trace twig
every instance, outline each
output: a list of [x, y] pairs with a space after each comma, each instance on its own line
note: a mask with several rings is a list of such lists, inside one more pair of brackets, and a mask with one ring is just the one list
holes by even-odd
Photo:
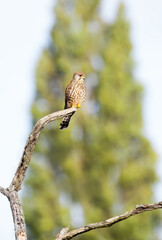
[[69, 230], [70, 226], [69, 226], [65, 228], [64, 228], [57, 234], [56, 239], [57, 240], [62, 240], [65, 235], [66, 235]]
[[[71, 231], [67, 233], [65, 230], [64, 235], [62, 229], [59, 236], [59, 234], [58, 233], [59, 238], [56, 237], [56, 240], [68, 240], [73, 238], [78, 235], [95, 229], [102, 228], [110, 227], [115, 224], [128, 218], [135, 215], [148, 211], [150, 211], [162, 208], [162, 201], [154, 204], [138, 205], [133, 209], [122, 214], [121, 215], [110, 218], [105, 221], [98, 222], [96, 223], [92, 223], [84, 226], [84, 227], [74, 230]], [[66, 230], [68, 229], [66, 228], [65, 228]], [[62, 238], [59, 237], [61, 236]]]
[[0, 186], [0, 192], [7, 197], [8, 197], [8, 191], [4, 188]]

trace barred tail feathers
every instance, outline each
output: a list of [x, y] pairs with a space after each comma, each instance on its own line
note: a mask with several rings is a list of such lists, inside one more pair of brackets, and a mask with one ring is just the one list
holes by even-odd
[[70, 120], [72, 116], [75, 112], [72, 112], [72, 113], [64, 117], [61, 123], [60, 124], [59, 129], [61, 130], [68, 127]]

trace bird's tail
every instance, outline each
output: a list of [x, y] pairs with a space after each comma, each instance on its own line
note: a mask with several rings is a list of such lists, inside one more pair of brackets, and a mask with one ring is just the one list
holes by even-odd
[[72, 116], [75, 112], [72, 112], [72, 113], [64, 117], [61, 123], [60, 124], [59, 129], [61, 130], [68, 127], [70, 120]]

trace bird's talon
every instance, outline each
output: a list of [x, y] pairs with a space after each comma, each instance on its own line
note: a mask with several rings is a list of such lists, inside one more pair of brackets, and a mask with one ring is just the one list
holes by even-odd
[[77, 108], [77, 105], [72, 105], [73, 108]]
[[78, 103], [77, 108], [81, 108], [81, 104], [79, 104]]

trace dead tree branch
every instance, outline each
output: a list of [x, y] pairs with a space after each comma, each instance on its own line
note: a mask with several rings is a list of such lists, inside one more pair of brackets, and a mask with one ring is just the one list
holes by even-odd
[[16, 240], [27, 240], [27, 236], [26, 232], [25, 221], [23, 213], [22, 205], [21, 204], [18, 196], [18, 192], [21, 188], [21, 186], [25, 176], [27, 168], [28, 168], [32, 155], [40, 134], [42, 130], [46, 125], [47, 124], [58, 119], [68, 115], [73, 112], [77, 111], [77, 109], [75, 108], [71, 108], [69, 109], [68, 109], [52, 113], [38, 120], [33, 129], [27, 140], [22, 156], [15, 174], [13, 179], [9, 187], [7, 188], [0, 187], [0, 192], [7, 197], [10, 203], [11, 210], [12, 212], [14, 225], [15, 233]]
[[[0, 192], [7, 197], [10, 203], [11, 211], [12, 211], [16, 240], [27, 240], [26, 228], [25, 223], [22, 206], [18, 196], [18, 192], [21, 188], [21, 186], [25, 176], [27, 168], [28, 168], [32, 155], [40, 134], [43, 128], [49, 123], [63, 117], [68, 115], [78, 110], [75, 108], [71, 108], [61, 111], [55, 112], [44, 117], [39, 120], [38, 121], [33, 128], [33, 129], [27, 140], [22, 156], [15, 174], [11, 183], [9, 187], [7, 188], [0, 187]], [[80, 234], [99, 228], [111, 227], [114, 224], [120, 221], [122, 221], [130, 217], [144, 212], [162, 208], [162, 202], [144, 205], [139, 205], [135, 208], [121, 215], [110, 218], [105, 221], [94, 223], [89, 224], [83, 227], [69, 232], [69, 227], [63, 228], [60, 232], [56, 237], [56, 240], [64, 240], [71, 239]]]
[[68, 109], [52, 113], [44, 117], [39, 120], [38, 121], [33, 128], [33, 129], [27, 140], [22, 157], [19, 164], [14, 177], [11, 183], [11, 184], [17, 192], [18, 191], [21, 189], [21, 185], [25, 176], [26, 171], [29, 164], [35, 147], [39, 137], [40, 133], [45, 126], [49, 123], [65, 116], [70, 114], [71, 113], [76, 111], [78, 109], [74, 108], [69, 108], [71, 109]]
[[81, 228], [67, 232], [69, 228], [70, 227], [64, 228], [60, 231], [60, 233], [56, 236], [56, 240], [68, 240], [73, 238], [78, 235], [95, 229], [102, 228], [110, 227], [115, 224], [121, 221], [125, 220], [130, 217], [138, 214], [143, 213], [147, 211], [150, 211], [162, 208], [162, 201], [154, 204], [137, 205], [134, 209], [133, 209], [124, 213], [124, 214], [107, 219], [107, 220], [95, 223], [88, 224]]

